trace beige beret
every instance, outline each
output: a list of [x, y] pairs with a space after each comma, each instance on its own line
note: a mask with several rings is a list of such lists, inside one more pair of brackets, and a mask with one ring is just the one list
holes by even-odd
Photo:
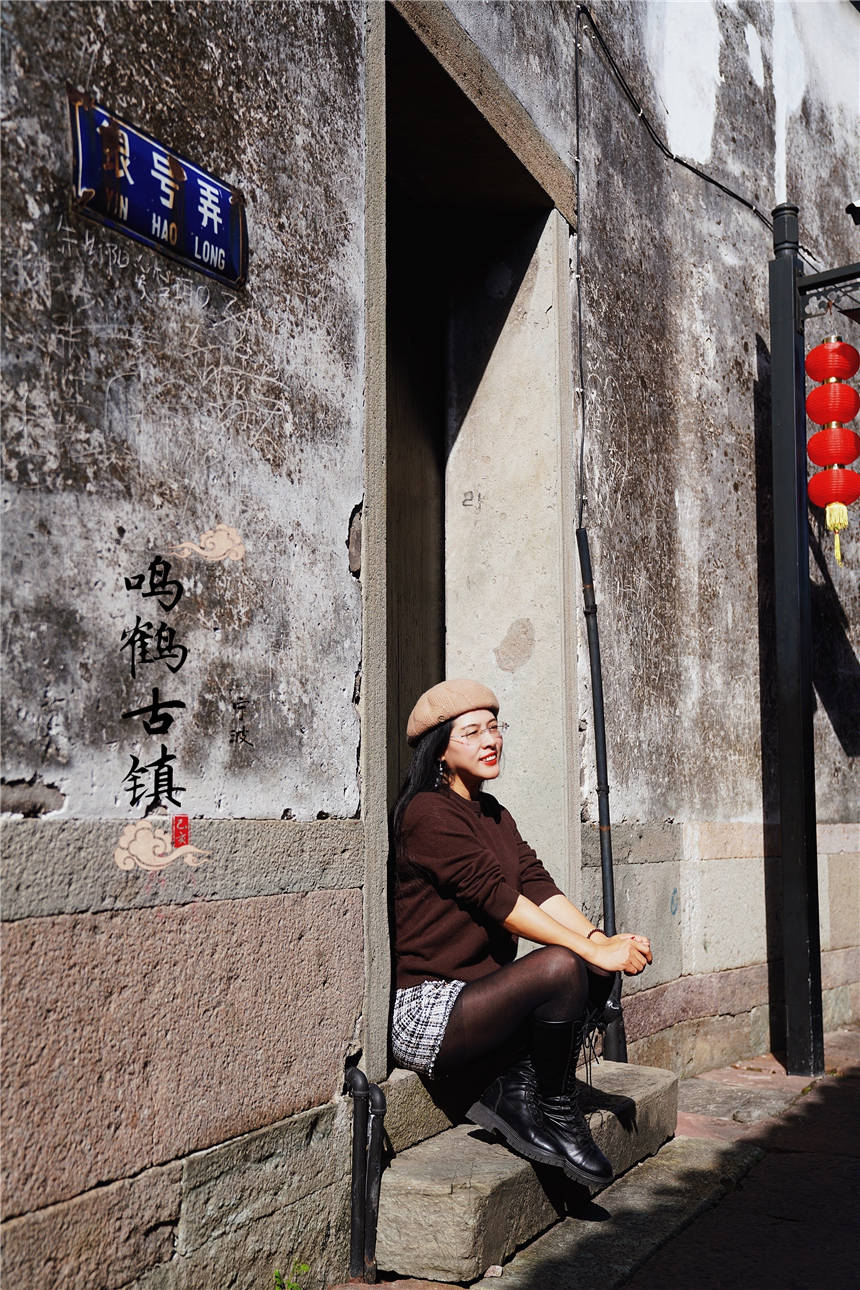
[[487, 709], [498, 715], [499, 702], [494, 693], [485, 685], [470, 679], [452, 679], [437, 684], [422, 694], [417, 701], [409, 717], [407, 725], [407, 738], [412, 745], [427, 731], [468, 711]]

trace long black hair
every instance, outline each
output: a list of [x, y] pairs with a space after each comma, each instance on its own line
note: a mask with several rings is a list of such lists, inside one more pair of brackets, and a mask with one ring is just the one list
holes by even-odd
[[429, 730], [420, 736], [414, 747], [412, 760], [391, 814], [391, 833], [395, 858], [400, 856], [403, 818], [408, 805], [418, 793], [437, 789], [441, 783], [439, 762], [449, 742], [453, 723], [453, 718]]

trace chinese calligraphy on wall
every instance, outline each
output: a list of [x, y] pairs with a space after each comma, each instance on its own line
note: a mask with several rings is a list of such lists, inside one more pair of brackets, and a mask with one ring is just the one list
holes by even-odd
[[[124, 576], [125, 593], [139, 597], [139, 603], [133, 603], [134, 620], [122, 631], [119, 647], [130, 676], [139, 688], [139, 699], [120, 715], [123, 722], [128, 722], [140, 744], [130, 755], [130, 765], [121, 783], [133, 809], [144, 805], [144, 819], [155, 812], [180, 808], [187, 786], [181, 782], [175, 754], [170, 751], [170, 734], [175, 722], [187, 712], [187, 704], [171, 689], [172, 679], [184, 668], [190, 652], [170, 619], [186, 592], [182, 582], [173, 575], [173, 564], [163, 555], [155, 554], [144, 571]], [[199, 557], [207, 564], [244, 561], [245, 546], [236, 528], [220, 523], [202, 534], [197, 542], [186, 541], [167, 552], [175, 558]], [[249, 697], [241, 694], [232, 702], [233, 716], [228, 742], [253, 747], [246, 720]], [[188, 845], [188, 816], [173, 814], [173, 847]]]
[[[146, 735], [159, 737], [160, 750], [150, 761], [144, 759], [147, 754], [131, 754], [131, 767], [122, 781], [133, 808], [146, 801], [145, 817], [157, 810], [180, 806], [185, 787], [177, 782], [175, 766], [176, 758], [160, 738], [168, 735], [177, 715], [188, 706], [181, 699], [162, 697], [162, 683], [151, 685], [150, 701], [122, 713], [123, 721], [139, 721]], [[136, 613], [134, 624], [123, 633], [119, 651], [125, 651], [131, 677], [149, 680], [154, 669], [161, 666], [174, 676], [182, 669], [188, 656], [188, 648], [176, 639], [176, 630], [162, 619], [156, 624]], [[170, 577], [172, 565], [159, 554], [150, 561], [147, 572], [124, 577], [127, 592], [138, 592], [142, 599], [153, 599], [163, 614], [168, 615], [176, 608], [184, 593], [182, 582]]]

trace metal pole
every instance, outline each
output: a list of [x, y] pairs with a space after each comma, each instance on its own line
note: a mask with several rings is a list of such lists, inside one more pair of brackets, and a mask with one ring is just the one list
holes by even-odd
[[[613, 937], [616, 933], [613, 866], [602, 676], [596, 602], [587, 532], [581, 527], [576, 530], [582, 580], [590, 663], [593, 709], [603, 901], [603, 919], [605, 935]], [[604, 1012], [606, 1027], [603, 1044], [604, 1055], [608, 1060], [627, 1062], [626, 1036], [621, 1001], [621, 974], [617, 972]]]
[[367, 1163], [364, 1251], [365, 1281], [371, 1284], [377, 1283], [376, 1244], [382, 1166], [383, 1124], [386, 1107], [386, 1099], [380, 1088], [372, 1082], [369, 1086], [369, 1121]]
[[346, 1069], [345, 1081], [346, 1089], [353, 1097], [352, 1169], [351, 1190], [350, 1278], [363, 1278], [365, 1269], [364, 1258], [366, 1215], [367, 1148], [368, 1142], [369, 1085], [365, 1074], [356, 1067]]
[[785, 991], [786, 1067], [788, 1074], [819, 1075], [824, 1071], [813, 736], [811, 612], [809, 584], [806, 487], [807, 483], [804, 360], [804, 321], [797, 284], [801, 271], [799, 258], [798, 207], [784, 203], [773, 210], [774, 260], [770, 262], [770, 292], [774, 574], [779, 762], [778, 767], [783, 905], [782, 935]]

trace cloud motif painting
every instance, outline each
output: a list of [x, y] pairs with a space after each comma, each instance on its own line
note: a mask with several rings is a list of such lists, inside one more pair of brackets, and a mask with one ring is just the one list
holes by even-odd
[[236, 528], [223, 524], [218, 524], [214, 529], [204, 532], [197, 543], [190, 541], [183, 542], [168, 553], [176, 557], [184, 557], [196, 554], [208, 562], [215, 562], [229, 559], [237, 562], [245, 558], [245, 546]]
[[149, 872], [160, 872], [180, 857], [188, 867], [196, 868], [211, 857], [211, 853], [190, 845], [172, 849], [166, 832], [154, 829], [152, 820], [146, 819], [131, 822], [124, 827], [114, 852], [114, 861], [121, 870], [129, 871], [139, 868]]

